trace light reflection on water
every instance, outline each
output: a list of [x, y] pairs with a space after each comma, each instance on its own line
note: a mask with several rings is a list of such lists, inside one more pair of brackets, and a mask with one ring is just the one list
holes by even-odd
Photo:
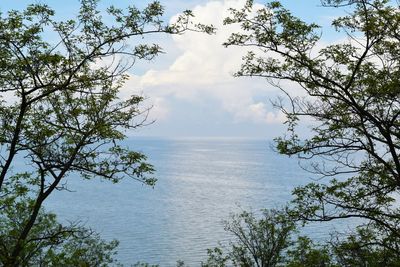
[[[277, 208], [290, 200], [290, 192], [297, 185], [310, 182], [309, 175], [298, 166], [297, 160], [281, 156], [270, 149], [268, 141], [220, 140], [138, 140], [128, 142], [132, 149], [143, 151], [157, 170], [156, 176], [158, 181], [154, 189], [129, 180], [116, 184], [100, 180], [85, 181], [76, 177], [71, 177], [68, 182], [69, 188], [77, 192], [58, 192], [47, 202], [47, 208], [56, 212], [61, 220], [81, 221], [101, 233], [102, 237], [108, 239], [118, 239], [120, 243], [118, 257], [122, 263], [129, 264], [142, 261], [163, 266], [174, 266], [177, 260], [182, 260], [193, 266], [199, 266], [200, 262], [206, 258], [206, 249], [216, 246], [219, 241], [225, 241], [229, 238], [223, 229], [222, 220], [227, 219], [230, 213], [250, 208], [255, 211], [264, 208]], [[326, 231], [325, 226], [317, 226], [309, 230], [318, 236], [323, 236]]]

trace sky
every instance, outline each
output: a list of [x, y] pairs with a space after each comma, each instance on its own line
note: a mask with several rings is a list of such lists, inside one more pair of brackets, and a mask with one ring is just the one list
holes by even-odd
[[[129, 78], [122, 90], [122, 95], [139, 94], [146, 96], [145, 106], [154, 106], [150, 112], [150, 120], [154, 120], [153, 124], [139, 129], [129, 135], [174, 138], [199, 137], [229, 137], [263, 139], [269, 139], [282, 135], [286, 129], [283, 124], [285, 116], [273, 108], [271, 102], [280, 94], [279, 90], [268, 84], [265, 80], [257, 78], [243, 78], [233, 77], [233, 73], [239, 69], [242, 57], [247, 49], [234, 47], [224, 48], [222, 44], [232, 32], [238, 31], [239, 26], [224, 26], [221, 21], [229, 15], [228, 7], [241, 8], [246, 0], [164, 0], [160, 2], [165, 6], [165, 20], [170, 21], [179, 13], [187, 9], [193, 10], [197, 20], [205, 24], [212, 24], [218, 28], [215, 35], [207, 35], [199, 33], [189, 33], [171, 36], [165, 35], [153, 36], [147, 41], [160, 43], [165, 53], [150, 62], [140, 62], [129, 71]], [[319, 0], [285, 0], [280, 2], [295, 15], [308, 22], [315, 22], [322, 26], [323, 40], [327, 43], [333, 42], [341, 37], [330, 26], [331, 20], [341, 14], [338, 9], [322, 7]], [[55, 0], [17, 0], [1, 0], [0, 10], [21, 9], [31, 3], [45, 3], [56, 10], [56, 16], [61, 19], [74, 18], [80, 5], [78, 0], [59, 1]], [[143, 9], [150, 1], [102, 0], [99, 4], [104, 7], [111, 5], [123, 8], [131, 4]], [[286, 86], [299, 90], [296, 86], [288, 83]], [[256, 1], [257, 5], [262, 6], [262, 2]]]

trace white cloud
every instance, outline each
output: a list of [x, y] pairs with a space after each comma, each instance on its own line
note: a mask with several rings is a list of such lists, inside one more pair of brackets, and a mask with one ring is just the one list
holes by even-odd
[[[193, 10], [197, 20], [207, 24], [212, 24], [218, 28], [217, 33], [212, 35], [190, 32], [180, 35], [175, 35], [172, 39], [174, 46], [182, 52], [168, 68], [161, 70], [152, 69], [140, 76], [131, 76], [126, 87], [141, 88], [145, 95], [155, 99], [155, 103], [162, 100], [162, 108], [154, 108], [152, 112], [166, 119], [168, 109], [172, 108], [168, 103], [168, 98], [173, 97], [182, 101], [197, 102], [204, 98], [216, 99], [223, 111], [231, 113], [236, 121], [252, 121], [258, 123], [279, 123], [283, 120], [281, 114], [272, 112], [272, 107], [256, 100], [276, 90], [261, 79], [234, 78], [233, 73], [239, 69], [242, 62], [242, 56], [246, 54], [247, 48], [233, 47], [226, 48], [221, 45], [229, 37], [231, 33], [240, 31], [240, 25], [223, 25], [223, 19], [230, 15], [229, 8], [242, 8], [246, 0], [226, 0], [222, 1], [211, 1], [204, 5], [196, 6]], [[256, 4], [255, 9], [263, 6]]]
[[169, 110], [170, 108], [167, 102], [164, 98], [160, 97], [156, 97], [151, 101], [152, 103], [152, 107], [150, 111], [150, 120], [156, 120], [158, 121], [166, 119], [169, 113]]
[[282, 123], [286, 120], [286, 116], [281, 112], [280, 111], [276, 112], [267, 111], [267, 109], [266, 104], [262, 102], [257, 102], [259, 103], [255, 103], [248, 106], [248, 114], [243, 114], [247, 116], [244, 118], [250, 118], [255, 122], [276, 123]]

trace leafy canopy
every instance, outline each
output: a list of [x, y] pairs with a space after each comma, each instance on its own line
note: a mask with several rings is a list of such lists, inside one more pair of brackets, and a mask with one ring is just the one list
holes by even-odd
[[[379, 248], [399, 257], [400, 233], [400, 211], [398, 205], [400, 182], [400, 29], [400, 10], [398, 2], [383, 0], [359, 0], [349, 1], [339, 0], [335, 1], [323, 1], [323, 4], [347, 9], [347, 15], [333, 20], [332, 25], [344, 37], [343, 41], [324, 46], [321, 41], [322, 31], [319, 25], [307, 23], [294, 16], [277, 1], [268, 2], [265, 7], [253, 12], [253, 1], [248, 1], [243, 9], [232, 10], [232, 15], [225, 20], [226, 24], [240, 24], [242, 31], [231, 35], [224, 45], [249, 47], [253, 49], [244, 57], [243, 65], [236, 75], [241, 76], [261, 77], [284, 92], [288, 100], [279, 99], [273, 103], [287, 115], [288, 130], [286, 136], [276, 139], [279, 152], [288, 155], [296, 155], [303, 159], [314, 159], [308, 170], [323, 178], [322, 182], [314, 182], [294, 190], [293, 216], [305, 221], [326, 221], [350, 218], [361, 218], [361, 224], [358, 228], [358, 233], [370, 233], [363, 238], [367, 252]], [[298, 135], [296, 126], [302, 117], [312, 118], [311, 138], [302, 138]], [[303, 93], [294, 93], [280, 84], [282, 80], [291, 81], [299, 86]]]
[[[56, 223], [54, 215], [46, 213], [41, 209], [44, 202], [54, 191], [66, 189], [63, 182], [68, 175], [75, 173], [86, 179], [97, 177], [116, 182], [125, 177], [133, 178], [145, 184], [153, 186], [156, 180], [152, 177], [153, 167], [147, 163], [144, 154], [119, 145], [125, 137], [125, 132], [144, 125], [149, 109], [141, 107], [143, 96], [135, 95], [123, 99], [119, 98], [119, 91], [127, 78], [126, 71], [133, 67], [137, 60], [150, 60], [163, 51], [158, 44], [148, 44], [143, 40], [146, 36], [157, 33], [178, 34], [191, 30], [212, 33], [213, 27], [194, 23], [190, 20], [193, 14], [187, 10], [177, 19], [175, 24], [167, 24], [162, 21], [163, 8], [158, 1], [151, 2], [143, 11], [131, 6], [124, 10], [112, 6], [104, 11], [98, 10], [98, 0], [81, 0], [79, 15], [74, 19], [58, 22], [54, 10], [45, 4], [32, 4], [22, 11], [12, 10], [0, 16], [0, 222], [2, 226], [0, 234], [0, 263], [6, 266], [26, 266], [50, 264], [46, 256], [50, 255], [55, 265], [63, 262], [67, 265], [96, 266], [100, 264], [92, 261], [97, 257], [104, 260], [103, 264], [109, 263], [109, 252], [115, 247], [114, 243], [106, 245], [96, 239], [84, 238], [87, 232], [78, 227], [66, 228]], [[81, 259], [76, 253], [92, 259], [81, 264], [68, 262]], [[11, 209], [15, 206], [17, 211], [13, 214]], [[86, 244], [81, 251], [79, 244]]]

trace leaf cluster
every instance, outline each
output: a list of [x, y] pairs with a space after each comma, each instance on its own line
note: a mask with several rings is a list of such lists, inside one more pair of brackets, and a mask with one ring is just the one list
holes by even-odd
[[[324, 4], [347, 9], [347, 15], [332, 20], [332, 26], [345, 37], [343, 42], [322, 46], [321, 41], [322, 31], [318, 25], [304, 22], [293, 15], [278, 2], [271, 2], [254, 13], [252, 1], [248, 1], [243, 9], [232, 11], [231, 17], [224, 21], [228, 24], [240, 24], [243, 32], [232, 34], [224, 45], [250, 47], [251, 51], [244, 57], [244, 62], [236, 76], [264, 77], [270, 84], [279, 88], [287, 97], [287, 102], [283, 99], [275, 100], [274, 105], [287, 115], [288, 130], [285, 136], [275, 139], [279, 153], [297, 156], [301, 159], [311, 159], [312, 163], [303, 166], [323, 181], [312, 183], [294, 190], [293, 215], [304, 221], [327, 221], [350, 218], [361, 218], [369, 228], [374, 228], [382, 237], [399, 238], [400, 213], [397, 203], [400, 185], [400, 82], [399, 78], [400, 60], [400, 11], [398, 4], [384, 0], [359, 0], [355, 1], [325, 1]], [[297, 132], [298, 123], [302, 117], [307, 117], [313, 121], [310, 138], [300, 138]], [[301, 98], [299, 93], [281, 86], [283, 80], [293, 82], [306, 96]], [[377, 243], [384, 248], [388, 246], [387, 242], [377, 239]], [[393, 248], [397, 246], [397, 242], [393, 241]]]
[[259, 219], [254, 213], [245, 212], [232, 216], [230, 220], [225, 223], [227, 232], [233, 235], [233, 239], [228, 246], [220, 246], [208, 250], [208, 257], [201, 266], [213, 267], [240, 266], [253, 267], [251, 266], [276, 267], [284, 266], [289, 267], [306, 267], [373, 266], [399, 266], [400, 262], [398, 251], [399, 240], [392, 237], [384, 236], [373, 226], [360, 226], [353, 232], [348, 235], [343, 235], [337, 232], [333, 234], [330, 240], [322, 240], [319, 244], [304, 236], [297, 236], [299, 224], [286, 208], [285, 210], [266, 210]]
[[[71, 228], [64, 236], [63, 226], [59, 228], [54, 216], [41, 210], [46, 199], [57, 190], [66, 190], [65, 178], [72, 174], [77, 174], [86, 179], [99, 178], [117, 182], [126, 176], [153, 187], [156, 181], [153, 175], [154, 170], [144, 154], [122, 145], [126, 132], [147, 125], [148, 107], [143, 106], [144, 96], [133, 94], [123, 98], [120, 91], [128, 76], [125, 72], [133, 67], [137, 60], [151, 60], [163, 51], [159, 45], [146, 42], [145, 37], [154, 34], [179, 34], [190, 30], [212, 33], [215, 27], [192, 23], [193, 12], [186, 11], [180, 15], [173, 25], [163, 22], [164, 7], [157, 1], [152, 2], [142, 11], [133, 6], [123, 9], [112, 6], [104, 10], [99, 9], [99, 0], [81, 0], [79, 13], [76, 18], [58, 22], [54, 9], [45, 4], [33, 4], [21, 11], [12, 10], [0, 16], [0, 202], [3, 208], [1, 212], [3, 228], [0, 238], [4, 240], [4, 252], [0, 262], [6, 266], [29, 265], [44, 253], [52, 253], [51, 258], [66, 266], [79, 265], [77, 261], [73, 263], [74, 258], [89, 257], [86, 266], [100, 266], [111, 262], [109, 256], [115, 245], [101, 242], [97, 236], [86, 235], [88, 231]], [[10, 209], [17, 206], [17, 212], [13, 215]], [[97, 256], [99, 263], [93, 261]], [[7, 189], [12, 185], [13, 191]]]

